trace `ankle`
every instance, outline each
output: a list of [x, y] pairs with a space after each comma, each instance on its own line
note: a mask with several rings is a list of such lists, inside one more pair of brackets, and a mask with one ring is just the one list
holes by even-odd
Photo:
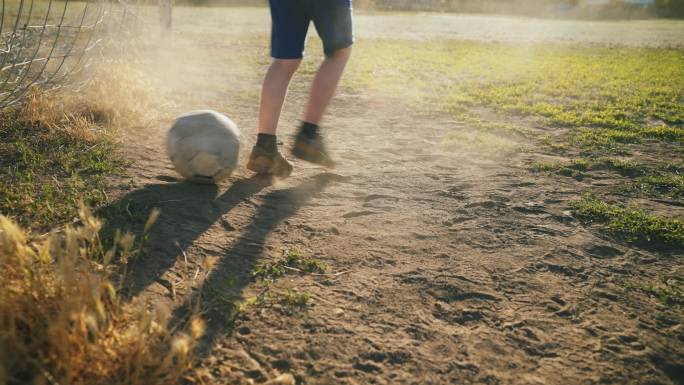
[[300, 129], [300, 133], [304, 136], [309, 139], [314, 139], [318, 137], [320, 128], [317, 124], [315, 124], [304, 121], [301, 126]]
[[267, 152], [272, 153], [277, 152], [277, 139], [276, 135], [266, 134], [259, 133], [257, 137], [256, 147], [258, 147]]

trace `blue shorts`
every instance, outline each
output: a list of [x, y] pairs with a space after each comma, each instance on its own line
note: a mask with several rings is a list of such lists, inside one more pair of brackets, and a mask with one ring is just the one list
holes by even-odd
[[271, 53], [272, 57], [279, 59], [302, 59], [309, 26], [312, 21], [323, 43], [325, 55], [329, 56], [338, 50], [351, 46], [354, 41], [352, 22], [352, 0], [269, 0], [272, 18]]

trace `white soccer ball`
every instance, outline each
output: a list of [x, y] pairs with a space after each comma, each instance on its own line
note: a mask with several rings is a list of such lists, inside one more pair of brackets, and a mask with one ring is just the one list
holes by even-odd
[[215, 111], [207, 110], [200, 110], [187, 113], [178, 117], [168, 133], [167, 140], [168, 153], [175, 168], [185, 179], [199, 183], [216, 183], [230, 176], [238, 164], [240, 141], [240, 132], [236, 124], [226, 116]]

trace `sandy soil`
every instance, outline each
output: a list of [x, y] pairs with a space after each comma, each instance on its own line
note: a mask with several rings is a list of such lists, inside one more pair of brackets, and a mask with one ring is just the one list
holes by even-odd
[[[525, 165], [539, 153], [506, 153], [440, 146], [445, 133], [469, 128], [445, 116], [420, 116], [399, 102], [376, 95], [343, 89], [332, 107], [325, 132], [341, 166], [330, 172], [298, 162], [295, 174], [288, 180], [273, 182], [253, 178], [242, 168], [230, 181], [217, 187], [178, 183], [164, 153], [164, 134], [172, 115], [149, 130], [127, 133], [128, 154], [135, 162], [122, 184], [122, 200], [162, 208], [162, 215], [151, 236], [148, 255], [134, 265], [130, 279], [131, 294], [173, 309], [196, 297], [201, 286], [213, 305], [199, 304], [199, 309], [210, 321], [210, 332], [203, 342], [201, 363], [206, 383], [227, 384], [261, 383], [282, 373], [293, 373], [300, 384], [681, 384], [684, 377], [684, 315], [680, 307], [667, 306], [644, 294], [624, 290], [623, 282], [632, 278], [656, 280], [662, 274], [683, 274], [681, 255], [630, 248], [579, 224], [569, 214], [569, 202], [577, 198], [578, 186], [574, 180], [528, 173]], [[237, 97], [224, 85], [242, 83], [258, 88], [258, 78], [230, 79], [215, 62], [167, 75], [185, 93], [173, 109], [207, 107], [229, 112], [245, 132], [243, 160], [252, 145], [257, 104]], [[278, 304], [248, 308], [232, 323], [228, 322], [230, 302], [262, 293], [265, 287], [248, 274], [259, 260], [293, 247], [330, 265], [327, 275], [289, 275], [276, 281], [270, 291], [294, 289], [312, 294], [304, 310]], [[298, 77], [284, 115], [281, 135], [287, 148], [306, 95], [306, 84]], [[191, 92], [186, 83], [203, 85]], [[514, 144], [528, 139], [509, 137]], [[188, 55], [179, 45], [177, 53]]]

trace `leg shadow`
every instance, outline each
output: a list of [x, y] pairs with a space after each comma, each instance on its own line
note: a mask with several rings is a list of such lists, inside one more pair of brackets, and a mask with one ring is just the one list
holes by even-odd
[[110, 238], [116, 229], [125, 229], [141, 235], [148, 216], [153, 208], [158, 208], [162, 211], [159, 219], [152, 228], [146, 241], [145, 253], [130, 263], [124, 282], [123, 295], [128, 298], [134, 297], [151, 284], [158, 281], [163, 274], [174, 265], [178, 256], [189, 247], [223, 215], [271, 184], [271, 179], [255, 177], [237, 181], [223, 194], [217, 199], [218, 187], [214, 185], [199, 185], [186, 182], [149, 185], [128, 194], [116, 202], [97, 211], [97, 215], [108, 219], [103, 230], [104, 239]]
[[[183, 324], [190, 314], [199, 311], [208, 321], [207, 332], [201, 342], [199, 351], [200, 355], [208, 354], [216, 338], [230, 330], [232, 321], [228, 318], [234, 310], [235, 302], [246, 285], [251, 282], [251, 272], [262, 255], [267, 236], [285, 220], [293, 215], [316, 194], [322, 191], [331, 183], [343, 179], [339, 175], [328, 173], [316, 176], [296, 187], [271, 192], [263, 197], [263, 202], [256, 211], [251, 226], [244, 232], [209, 275], [201, 288], [185, 304], [176, 311], [172, 324]], [[228, 301], [217, 300], [216, 296], [225, 296]], [[224, 303], [224, 306], [217, 306], [217, 303]]]

